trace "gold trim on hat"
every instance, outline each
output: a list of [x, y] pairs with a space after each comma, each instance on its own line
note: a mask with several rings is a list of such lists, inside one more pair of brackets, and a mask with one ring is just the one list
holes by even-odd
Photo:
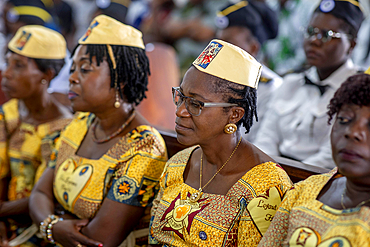
[[18, 15], [27, 15], [39, 17], [41, 19], [45, 22], [47, 22], [52, 19], [51, 15], [45, 10], [41, 8], [32, 6], [16, 6], [18, 7], [13, 7], [13, 10], [17, 12]]
[[216, 15], [222, 16], [226, 16], [233, 12], [234, 12], [248, 5], [248, 1], [242, 1], [240, 2], [235, 4], [229, 7], [222, 11], [218, 12], [218, 14]]

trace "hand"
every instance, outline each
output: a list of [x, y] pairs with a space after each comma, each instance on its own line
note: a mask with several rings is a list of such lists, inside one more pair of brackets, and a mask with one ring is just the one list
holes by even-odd
[[6, 225], [5, 222], [1, 221], [0, 222], [0, 246], [5, 247], [9, 247], [8, 242], [9, 244], [8, 239], [8, 230]]
[[87, 225], [89, 221], [87, 219], [79, 220], [74, 220], [76, 219], [71, 220], [65, 219], [67, 220], [60, 221], [54, 224], [52, 231], [53, 233], [53, 237], [56, 242], [60, 244], [64, 247], [75, 247], [78, 245], [103, 247], [102, 243], [98, 242], [87, 237], [80, 232], [81, 228]]

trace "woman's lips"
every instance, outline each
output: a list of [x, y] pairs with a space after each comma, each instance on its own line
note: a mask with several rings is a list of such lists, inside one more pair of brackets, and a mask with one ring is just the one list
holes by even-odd
[[180, 124], [176, 123], [175, 128], [176, 131], [188, 131], [192, 129], [190, 128], [189, 128]]
[[78, 96], [79, 95], [72, 91], [69, 91], [68, 96], [69, 99], [71, 100]]
[[353, 160], [363, 159], [363, 157], [361, 155], [354, 151], [346, 149], [343, 149], [339, 151], [339, 156], [340, 156], [342, 160], [355, 161]]

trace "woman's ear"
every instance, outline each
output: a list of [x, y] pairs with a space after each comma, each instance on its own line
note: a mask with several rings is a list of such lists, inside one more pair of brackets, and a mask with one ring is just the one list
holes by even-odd
[[55, 77], [55, 73], [56, 74], [54, 69], [49, 69], [44, 73], [44, 77], [43, 79], [47, 80], [50, 84], [50, 81]]
[[355, 38], [354, 38], [350, 40], [350, 47], [348, 51], [348, 55], [351, 55], [353, 50], [357, 43], [357, 39]]
[[231, 123], [234, 123], [235, 124], [241, 120], [245, 113], [245, 110], [241, 107], [232, 107], [231, 109], [232, 113], [229, 119], [230, 124]]

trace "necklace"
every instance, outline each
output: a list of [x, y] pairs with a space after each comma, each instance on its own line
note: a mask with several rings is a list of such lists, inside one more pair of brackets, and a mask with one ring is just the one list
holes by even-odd
[[116, 131], [107, 137], [101, 140], [98, 140], [96, 136], [96, 129], [97, 121], [95, 121], [92, 127], [93, 136], [93, 140], [94, 142], [99, 144], [104, 143], [109, 141], [113, 138], [115, 137], [122, 132], [127, 125], [132, 121], [135, 116], [135, 111], [133, 111], [133, 113], [131, 115], [121, 127]]
[[203, 157], [203, 152], [201, 153], [200, 168], [200, 186], [197, 192], [193, 193], [189, 198], [190, 202], [194, 203], [198, 201], [201, 197], [202, 193], [202, 191], [216, 176], [225, 166], [229, 161], [232, 157], [233, 155], [236, 151], [240, 143], [241, 143], [242, 137], [239, 140], [238, 144], [236, 146], [229, 157], [226, 161], [217, 171], [211, 178], [203, 187], [202, 184], [202, 175]]
[[[346, 186], [341, 196], [341, 205], [343, 209], [347, 209], [346, 208], [344, 205], [344, 201], [343, 203], [344, 199], [344, 195], [347, 191]], [[360, 202], [356, 207], [356, 208], [361, 206], [369, 202], [370, 202], [370, 199], [367, 199], [367, 200]]]

